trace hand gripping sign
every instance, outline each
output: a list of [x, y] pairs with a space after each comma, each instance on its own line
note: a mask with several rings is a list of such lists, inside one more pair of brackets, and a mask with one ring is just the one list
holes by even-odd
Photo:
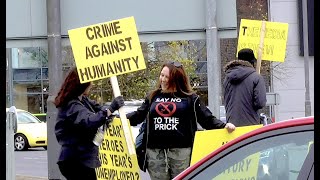
[[[115, 97], [121, 95], [116, 76], [119, 75], [136, 71], [141, 70], [146, 68], [134, 19], [133, 17], [129, 17], [120, 19], [88, 26], [69, 30], [68, 32], [79, 76], [80, 82], [83, 83], [105, 78], [110, 77], [110, 79]], [[135, 154], [133, 142], [130, 135], [129, 126], [122, 108], [120, 108], [119, 111], [123, 129], [130, 155]]]
[[262, 125], [253, 125], [249, 126], [237, 127], [236, 130], [231, 133], [230, 133], [225, 129], [208, 130], [202, 131], [198, 131], [196, 132], [193, 146], [193, 150], [190, 164], [192, 165], [194, 164], [212, 152], [228, 142], [246, 133], [256, 129], [262, 127]]

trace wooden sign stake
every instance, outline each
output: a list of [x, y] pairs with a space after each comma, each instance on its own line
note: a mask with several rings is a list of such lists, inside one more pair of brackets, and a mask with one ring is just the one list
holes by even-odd
[[258, 57], [256, 67], [256, 71], [259, 75], [260, 73], [261, 62], [263, 50], [264, 44], [265, 31], [266, 27], [266, 22], [264, 21], [262, 21], [261, 29], [260, 34], [260, 42], [258, 52]]

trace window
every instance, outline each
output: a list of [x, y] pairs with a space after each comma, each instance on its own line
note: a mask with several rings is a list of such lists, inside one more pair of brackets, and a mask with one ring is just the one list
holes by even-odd
[[22, 48], [15, 48], [7, 49], [8, 51], [7, 56], [8, 60], [7, 65], [7, 108], [12, 104], [18, 108], [26, 110], [33, 113], [41, 113], [46, 112], [46, 103], [49, 89], [48, 76], [48, 57], [47, 48], [43, 47], [26, 47]]
[[264, 139], [260, 139], [250, 144], [243, 146], [228, 154], [212, 164], [208, 166], [192, 179], [196, 180], [215, 179], [213, 180], [234, 179], [250, 179], [259, 180], [264, 179], [277, 180], [296, 180], [309, 151], [309, 147], [313, 143], [314, 135], [313, 131], [305, 131], [303, 132], [299, 132], [283, 134], [269, 137]]
[[26, 112], [18, 112], [18, 123], [25, 123], [23, 124], [28, 123], [38, 123], [41, 121], [38, 121], [35, 117], [30, 114]]

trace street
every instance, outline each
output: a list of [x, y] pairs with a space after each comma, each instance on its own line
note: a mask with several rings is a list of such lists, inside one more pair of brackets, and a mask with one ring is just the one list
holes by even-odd
[[42, 148], [32, 148], [27, 151], [15, 151], [15, 167], [16, 175], [34, 176], [37, 177], [43, 177], [47, 178], [48, 176], [48, 170], [47, 155], [47, 151]]
[[[48, 168], [47, 151], [42, 148], [31, 148], [27, 151], [15, 151], [15, 171], [17, 176], [18, 176], [39, 177], [48, 179]], [[148, 174], [144, 172], [140, 171], [140, 175], [142, 180], [149, 180], [150, 178]], [[138, 133], [139, 127], [132, 127], [132, 133], [133, 137], [136, 137]]]

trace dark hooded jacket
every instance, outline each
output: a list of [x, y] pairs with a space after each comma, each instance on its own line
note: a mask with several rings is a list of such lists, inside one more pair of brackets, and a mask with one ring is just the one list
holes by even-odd
[[88, 98], [84, 97], [81, 101], [77, 98], [72, 100], [66, 105], [58, 108], [57, 120], [55, 127], [55, 134], [58, 142], [61, 146], [61, 148], [58, 162], [61, 161], [76, 161], [80, 162], [84, 165], [91, 168], [96, 168], [101, 166], [98, 156], [99, 149], [92, 141], [99, 127], [105, 124], [110, 124], [111, 119], [107, 118], [107, 113], [102, 109], [106, 109], [106, 106], [101, 106], [97, 103]]
[[231, 122], [236, 126], [242, 126], [255, 125], [260, 124], [260, 122], [258, 110], [262, 108], [266, 105], [266, 88], [264, 80], [262, 76], [256, 72], [253, 66], [249, 62], [240, 60], [235, 60], [225, 65], [225, 71], [226, 75], [223, 83], [224, 93], [224, 103], [226, 110], [226, 118], [227, 122]]

